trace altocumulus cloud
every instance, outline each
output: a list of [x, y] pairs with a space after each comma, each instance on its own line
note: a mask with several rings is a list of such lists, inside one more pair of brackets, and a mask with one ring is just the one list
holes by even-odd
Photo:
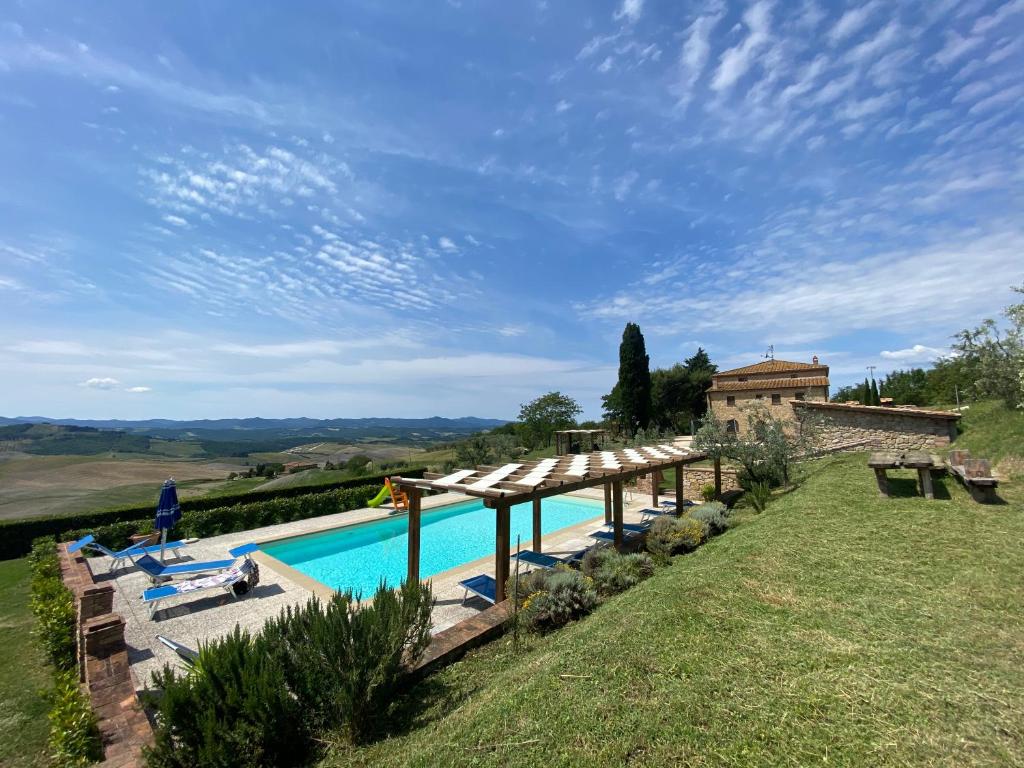
[[143, 386], [135, 386], [131, 387], [128, 387], [124, 390], [129, 393], [144, 393], [152, 391], [151, 387]]

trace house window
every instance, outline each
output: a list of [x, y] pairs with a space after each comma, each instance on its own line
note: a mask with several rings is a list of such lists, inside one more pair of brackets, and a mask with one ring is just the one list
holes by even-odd
[[797, 392], [794, 396], [796, 400], [801, 401], [805, 400], [805, 393], [803, 392]]
[[731, 419], [726, 422], [726, 429], [727, 433], [734, 434], [738, 433], [738, 423], [736, 419]]
[[793, 373], [794, 374], [790, 374], [790, 378], [793, 379], [797, 378], [797, 374]]
[[738, 377], [738, 381], [740, 382], [744, 382], [748, 381], [748, 378], [746, 377]]
[[735, 405], [735, 396], [727, 396], [726, 401], [726, 405], [730, 407], [734, 407]]
[[756, 394], [755, 397], [756, 400], [762, 400], [763, 398], [763, 394]]
[[781, 405], [781, 394], [772, 394], [771, 399], [773, 405]]

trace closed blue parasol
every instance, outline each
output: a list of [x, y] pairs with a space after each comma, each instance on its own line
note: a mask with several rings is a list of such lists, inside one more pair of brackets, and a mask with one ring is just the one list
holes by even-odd
[[160, 561], [164, 561], [164, 549], [167, 538], [167, 532], [181, 517], [181, 511], [177, 496], [175, 481], [171, 478], [164, 482], [159, 498], [155, 520], [155, 528], [161, 531], [161, 538]]

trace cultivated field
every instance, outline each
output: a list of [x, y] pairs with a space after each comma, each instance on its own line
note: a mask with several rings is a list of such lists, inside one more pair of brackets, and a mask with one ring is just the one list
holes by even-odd
[[238, 460], [190, 461], [165, 458], [90, 456], [42, 456], [14, 453], [0, 454], [0, 519], [83, 511], [108, 507], [156, 502], [161, 482], [172, 476], [179, 482], [180, 496], [184, 498], [208, 493], [228, 484], [226, 478], [229, 472], [238, 469]]

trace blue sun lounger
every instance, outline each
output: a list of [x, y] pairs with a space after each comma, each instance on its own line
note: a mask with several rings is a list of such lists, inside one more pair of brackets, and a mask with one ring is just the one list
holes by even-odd
[[464, 587], [465, 593], [463, 600], [463, 605], [466, 601], [471, 593], [492, 604], [496, 604], [497, 585], [495, 579], [491, 576], [487, 574], [482, 574], [460, 581], [459, 585]]
[[674, 505], [670, 508], [664, 509], [645, 508], [640, 511], [641, 517], [643, 521], [648, 522], [659, 517], [675, 517], [676, 513]]
[[[111, 562], [108, 570], [112, 571], [121, 566], [127, 560], [136, 565], [136, 559], [148, 555], [159, 553], [161, 548], [160, 544], [145, 546], [140, 542], [118, 551], [113, 551], [96, 541], [93, 534], [89, 534], [68, 546], [68, 552], [72, 554], [80, 550], [87, 549], [99, 552], [111, 558]], [[165, 551], [173, 552], [175, 557], [179, 557], [181, 548], [187, 546], [188, 542], [179, 540], [168, 542], [164, 545]]]
[[[623, 523], [623, 536], [624, 540], [628, 540], [648, 531], [650, 528], [650, 524], [645, 524]], [[614, 530], [599, 530], [588, 534], [593, 538], [609, 542], [614, 542]]]
[[539, 553], [532, 550], [529, 549], [521, 551], [512, 558], [517, 558], [522, 562], [531, 565], [547, 569], [551, 569], [560, 564], [571, 565], [578, 563], [580, 561], [587, 550], [583, 549], [566, 557], [557, 557], [549, 554]]
[[221, 587], [237, 601], [238, 595], [233, 588], [235, 584], [247, 578], [255, 569], [255, 563], [246, 556], [240, 563], [214, 574], [192, 579], [149, 588], [143, 592], [143, 602], [149, 606], [150, 618], [153, 618], [160, 607], [160, 602], [168, 598]]
[[233, 567], [239, 558], [243, 557], [247, 559], [250, 554], [258, 549], [258, 545], [254, 543], [248, 543], [230, 550], [231, 559], [211, 561], [193, 561], [171, 565], [165, 565], [148, 555], [142, 557], [134, 564], [149, 575], [154, 582], [166, 581], [178, 576], [185, 576], [214, 571], [225, 571]]

